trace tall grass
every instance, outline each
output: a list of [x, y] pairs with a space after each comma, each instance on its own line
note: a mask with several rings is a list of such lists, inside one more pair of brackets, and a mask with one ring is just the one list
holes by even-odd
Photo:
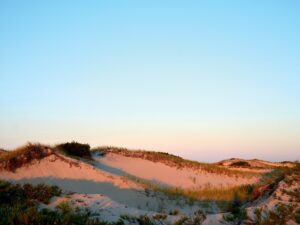
[[133, 176], [129, 175], [125, 177], [137, 183], [142, 185], [145, 189], [151, 189], [155, 191], [161, 192], [172, 198], [184, 197], [193, 200], [200, 200], [202, 201], [207, 200], [212, 201], [210, 200], [221, 201], [231, 201], [237, 197], [243, 201], [247, 201], [251, 199], [253, 190], [253, 185], [243, 185], [232, 187], [215, 187], [207, 186], [198, 188], [184, 189], [179, 187], [175, 187], [163, 186], [153, 182]]

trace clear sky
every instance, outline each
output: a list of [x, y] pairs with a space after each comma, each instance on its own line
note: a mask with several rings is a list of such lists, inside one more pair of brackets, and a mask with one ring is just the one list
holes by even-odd
[[89, 143], [93, 146], [108, 145], [166, 151], [202, 161], [214, 161], [230, 157], [259, 158], [275, 160], [300, 160], [300, 1], [237, 1], [164, 1], [160, 0], [142, 1], [28, 1], [0, 0], [0, 147], [13, 148], [29, 141], [50, 144], [73, 140]]

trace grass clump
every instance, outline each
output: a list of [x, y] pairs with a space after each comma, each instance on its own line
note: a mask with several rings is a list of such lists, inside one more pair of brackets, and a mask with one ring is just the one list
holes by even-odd
[[53, 154], [53, 153], [52, 149], [48, 146], [37, 144], [28, 143], [28, 144], [18, 148], [16, 150], [12, 151], [6, 151], [1, 154], [0, 155], [0, 169], [8, 170], [11, 171], [15, 171], [16, 169], [21, 167], [25, 164], [27, 164], [34, 160], [39, 160], [49, 155]]
[[56, 149], [57, 149], [68, 155], [73, 156], [89, 159], [91, 159], [90, 145], [86, 144], [82, 144], [74, 141], [73, 142], [61, 143], [63, 144], [56, 145]]
[[237, 167], [251, 167], [251, 166], [248, 162], [244, 161], [236, 161], [238, 162], [234, 162], [230, 164], [230, 166]]
[[202, 210], [198, 210], [193, 213], [195, 214], [190, 217], [185, 217], [187, 216], [181, 217], [177, 222], [176, 220], [175, 225], [199, 225], [203, 223], [206, 219], [206, 215]]

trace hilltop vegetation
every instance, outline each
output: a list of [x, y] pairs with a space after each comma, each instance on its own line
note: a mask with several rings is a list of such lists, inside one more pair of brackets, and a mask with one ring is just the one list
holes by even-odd
[[22, 167], [22, 166], [31, 162], [34, 160], [39, 160], [43, 158], [52, 154], [53, 154], [53, 149], [50, 147], [45, 145], [28, 143], [28, 144], [18, 148], [16, 150], [12, 151], [7, 151], [0, 154], [0, 169], [8, 170], [10, 171], [14, 171], [18, 168]]
[[73, 142], [69, 142], [60, 144], [55, 146], [55, 148], [63, 152], [68, 155], [73, 156], [80, 157], [88, 159], [91, 159], [90, 145], [86, 144], [82, 144], [74, 141]]
[[37, 143], [35, 144], [29, 143], [16, 149], [12, 151], [5, 151], [0, 154], [0, 170], [2, 169], [10, 171], [14, 171], [18, 168], [22, 167], [23, 165], [28, 164], [35, 160], [40, 160], [46, 157], [54, 154], [58, 156], [57, 153], [62, 153], [68, 156], [71, 156], [79, 158], [91, 159], [90, 145], [86, 144], [83, 144], [75, 142], [68, 142], [57, 145], [53, 147]]

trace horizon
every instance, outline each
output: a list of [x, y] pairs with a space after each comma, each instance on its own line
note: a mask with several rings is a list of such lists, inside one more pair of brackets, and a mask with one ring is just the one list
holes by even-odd
[[27, 1], [0, 1], [0, 88], [2, 92], [0, 96], [0, 148], [13, 149], [30, 141], [53, 145], [59, 143], [75, 140], [95, 147], [101, 145], [160, 151], [203, 162], [214, 162], [229, 158], [261, 159], [271, 161], [291, 161], [300, 160], [300, 66], [299, 62], [300, 42], [300, 28], [299, 1], [263, 1], [233, 2], [216, 1], [206, 2], [154, 1], [148, 2], [128, 1], [124, 2], [98, 1], [53, 1], [49, 2]]
[[[131, 151], [150, 151], [166, 153], [176, 156], [178, 156], [186, 160], [190, 160], [195, 161], [206, 163], [216, 163], [223, 160], [237, 159], [246, 160], [259, 160], [273, 162], [282, 162], [286, 161], [295, 162], [300, 160], [295, 159], [285, 160], [275, 160], [273, 161], [268, 159], [251, 157], [241, 158], [237, 156], [235, 157], [220, 158], [217, 160], [204, 160], [200, 158], [195, 158], [189, 154], [185, 154], [179, 151], [178, 153], [174, 152], [173, 153], [171, 152], [152, 149], [131, 148], [119, 146], [105, 145], [98, 145], [92, 146], [88, 143], [81, 143], [82, 144], [86, 144], [90, 145], [90, 151], [99, 147], [107, 147], [125, 149]], [[48, 146], [53, 147], [59, 144], [66, 143], [68, 142], [63, 142], [48, 144], [37, 142], [32, 142], [28, 141], [22, 145], [20, 145], [14, 148], [6, 149], [0, 147], [0, 149], [7, 151], [13, 151], [17, 149], [27, 145], [28, 144], [39, 144]], [[79, 142], [73, 140], [68, 143], [73, 142], [79, 143]]]

